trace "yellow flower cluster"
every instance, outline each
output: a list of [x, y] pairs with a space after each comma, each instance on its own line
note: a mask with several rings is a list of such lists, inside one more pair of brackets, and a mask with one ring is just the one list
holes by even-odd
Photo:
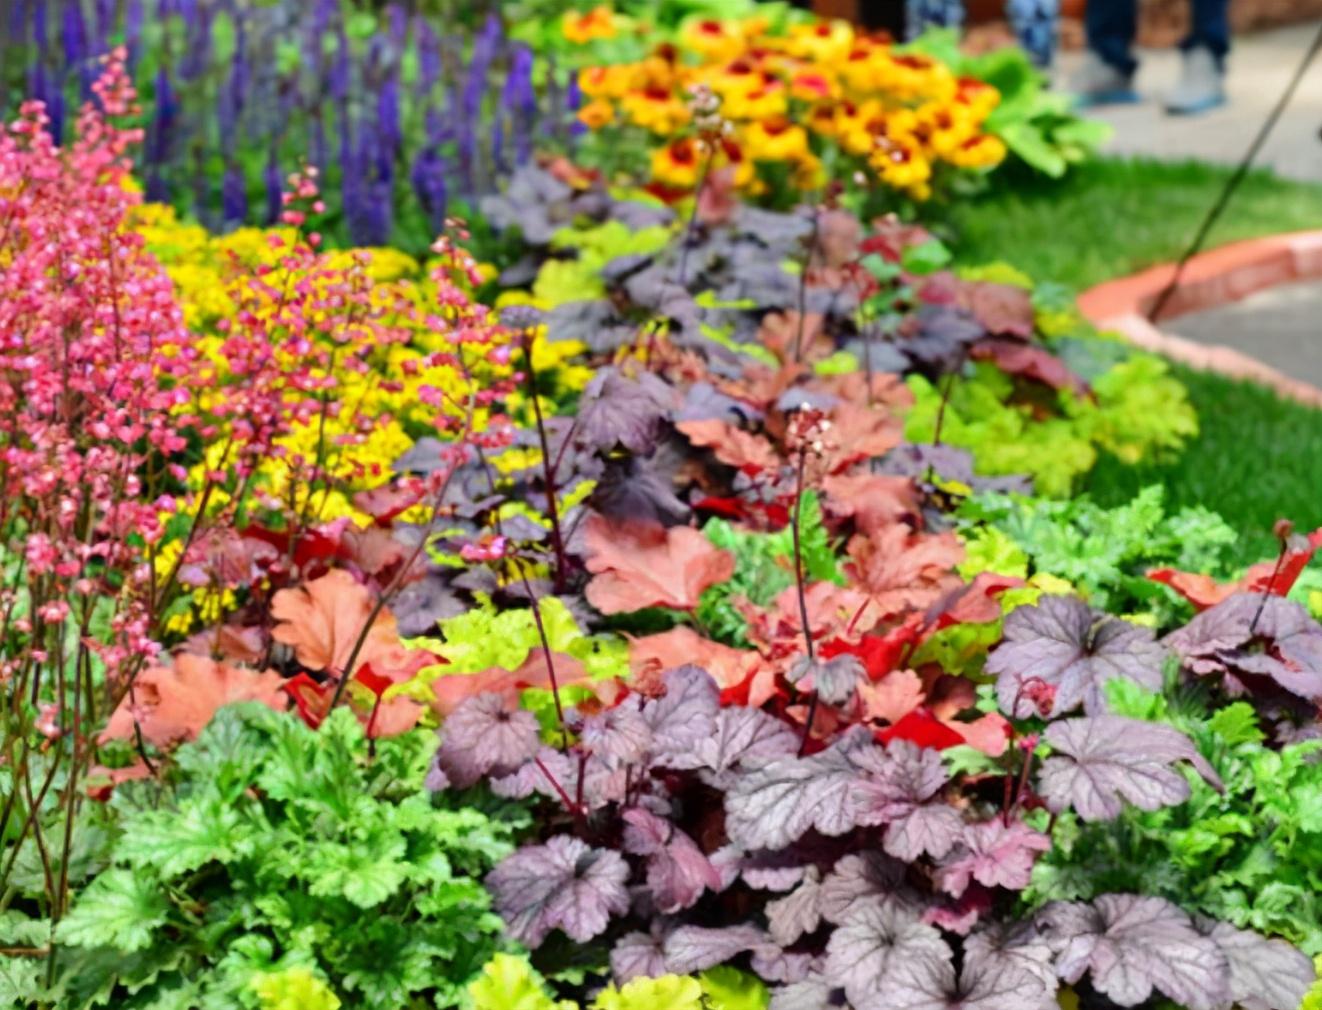
[[[349, 308], [310, 319], [306, 334], [328, 351], [332, 368], [314, 367], [311, 377], [325, 382], [322, 410], [296, 421], [276, 442], [278, 452], [261, 460], [246, 493], [315, 523], [347, 517], [360, 524], [371, 520], [353, 506], [353, 495], [388, 481], [392, 464], [422, 436], [452, 432], [471, 409], [473, 430], [484, 430], [492, 410], [518, 409], [521, 397], [515, 392], [493, 406], [474, 402], [474, 392], [495, 380], [508, 378], [520, 361], [495, 362], [452, 343], [429, 267], [393, 249], [329, 251], [318, 255], [309, 276], [318, 290], [342, 289], [337, 298]], [[209, 419], [226, 389], [247, 379], [233, 373], [225, 348], [228, 325], [240, 314], [276, 318], [289, 291], [308, 278], [286, 277], [279, 265], [295, 235], [288, 229], [243, 229], [217, 237], [197, 225], [180, 221], [171, 208], [147, 204], [136, 211], [133, 223], [174, 281], [187, 325], [197, 336], [196, 348], [207, 359], [210, 381], [199, 384], [184, 411]], [[229, 421], [223, 421], [189, 475], [190, 490], [195, 492], [233, 460]], [[533, 362], [543, 372], [556, 370], [559, 381], [586, 382], [581, 369], [558, 368], [571, 349], [536, 341]], [[296, 369], [296, 340], [275, 348]], [[230, 505], [227, 495], [216, 488], [209, 499], [214, 511]], [[353, 317], [360, 312], [371, 316], [371, 328]], [[311, 304], [335, 303], [335, 298], [311, 298]], [[279, 340], [280, 327], [273, 323], [273, 339]]]
[[[653, 186], [664, 191], [692, 190], [705, 169], [730, 166], [737, 187], [755, 194], [767, 188], [763, 166], [787, 166], [790, 182], [800, 190], [818, 190], [828, 177], [849, 179], [857, 170], [916, 199], [926, 199], [941, 168], [978, 169], [994, 166], [1006, 156], [1003, 143], [983, 129], [1000, 96], [996, 89], [978, 80], [957, 77], [948, 66], [927, 56], [897, 52], [886, 40], [862, 34], [844, 21], [812, 21], [792, 25], [782, 34], [772, 34], [765, 19], [726, 20], [691, 18], [680, 29], [677, 45], [662, 45], [640, 62], [589, 67], [579, 72], [579, 85], [587, 100], [578, 117], [594, 131], [614, 126], [638, 126], [664, 141], [651, 155]], [[703, 112], [694, 109], [694, 94], [715, 94], [722, 129], [717, 137], [702, 127]], [[587, 33], [586, 18], [601, 32], [610, 24], [607, 10], [600, 8], [574, 22], [574, 35]]]

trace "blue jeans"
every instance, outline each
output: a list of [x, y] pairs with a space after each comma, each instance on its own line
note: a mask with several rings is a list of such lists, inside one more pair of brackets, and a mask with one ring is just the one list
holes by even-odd
[[[1006, 0], [1005, 6], [1006, 14], [1021, 45], [1038, 66], [1050, 65], [1055, 46], [1059, 0]], [[911, 38], [930, 27], [962, 27], [964, 17], [963, 0], [906, 0], [907, 35]]]
[[[1089, 47], [1106, 62], [1127, 74], [1132, 73], [1138, 64], [1130, 52], [1137, 25], [1137, 0], [1089, 0], [1086, 7], [1086, 27]], [[1192, 29], [1181, 45], [1182, 50], [1199, 47], [1208, 48], [1220, 62], [1229, 50], [1230, 34], [1228, 15], [1228, 0], [1192, 0]]]

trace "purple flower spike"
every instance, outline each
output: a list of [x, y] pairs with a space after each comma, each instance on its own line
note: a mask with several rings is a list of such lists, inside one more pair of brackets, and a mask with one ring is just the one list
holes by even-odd
[[226, 168], [222, 181], [222, 213], [224, 222], [230, 225], [241, 224], [247, 219], [247, 200], [246, 183], [241, 168], [235, 163], [231, 162]]

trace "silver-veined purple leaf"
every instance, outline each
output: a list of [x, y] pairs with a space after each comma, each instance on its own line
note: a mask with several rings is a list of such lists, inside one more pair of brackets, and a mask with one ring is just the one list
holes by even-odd
[[886, 989], [867, 1000], [857, 1003], [855, 1010], [1058, 1010], [1055, 984], [1045, 984], [1040, 977], [1011, 963], [982, 961], [966, 962], [957, 980], [952, 962], [946, 961], [923, 961], [902, 966]]
[[[490, 779], [489, 786], [495, 794], [503, 797], [524, 799], [536, 793], [563, 805], [562, 790], [568, 797], [576, 797], [581, 793], [584, 806], [590, 810], [596, 810], [610, 803], [624, 800], [629, 770], [623, 766], [612, 767], [593, 755], [581, 764], [574, 756], [544, 745], [533, 760], [528, 762], [511, 775]], [[583, 775], [583, 787], [579, 789], [579, 775]]]
[[822, 888], [820, 871], [815, 867], [808, 867], [804, 878], [797, 888], [785, 896], [768, 902], [765, 907], [769, 931], [773, 939], [782, 946], [794, 944], [802, 935], [814, 932], [822, 922], [821, 901]]
[[623, 858], [613, 850], [595, 849], [573, 837], [558, 834], [542, 845], [526, 846], [506, 858], [487, 875], [485, 883], [511, 935], [529, 947], [537, 948], [552, 930], [558, 929], [582, 944], [604, 932], [612, 916], [625, 913], [629, 906], [627, 886], [630, 870]]
[[894, 893], [903, 881], [907, 866], [877, 850], [847, 855], [841, 858], [823, 880], [820, 901], [822, 915], [828, 922], [838, 925], [847, 920], [858, 906]]
[[675, 929], [667, 938], [664, 945], [666, 968], [669, 973], [683, 975], [701, 971], [725, 963], [743, 953], [760, 947], [768, 943], [767, 933], [751, 924], [717, 928], [687, 925]]
[[647, 857], [647, 886], [657, 909], [662, 913], [671, 914], [693, 905], [707, 889], [720, 890], [721, 876], [691, 837], [668, 821], [644, 809], [635, 807], [624, 812], [624, 851]]
[[941, 859], [949, 852], [959, 837], [964, 824], [962, 817], [957, 810], [945, 803], [936, 802], [918, 805], [886, 826], [883, 843], [886, 853], [908, 862], [915, 861], [925, 854]]
[[1002, 887], [1012, 890], [1022, 890], [1028, 886], [1037, 854], [1047, 851], [1051, 848], [1051, 838], [1016, 820], [1007, 825], [997, 817], [984, 823], [965, 825], [961, 842], [937, 869], [936, 882], [940, 889], [956, 897], [962, 895], [973, 879], [988, 887]]
[[467, 788], [486, 775], [503, 776], [512, 773], [536, 755], [540, 746], [538, 722], [532, 712], [511, 708], [500, 694], [488, 692], [465, 699], [444, 722], [436, 761], [455, 788]]
[[584, 720], [581, 736], [582, 744], [609, 765], [629, 765], [642, 761], [652, 749], [652, 733], [649, 724], [637, 709], [625, 704], [593, 715]]
[[830, 1008], [844, 1006], [843, 992], [837, 987], [830, 985], [819, 973], [798, 982], [773, 990], [768, 1010], [830, 1010]]
[[899, 901], [883, 898], [859, 903], [832, 933], [826, 948], [825, 976], [833, 984], [843, 987], [851, 1004], [860, 1007], [891, 985], [900, 966], [927, 966], [950, 960], [953, 954], [937, 929], [927, 924], [907, 905]]
[[745, 763], [754, 764], [796, 754], [799, 742], [797, 736], [786, 724], [761, 710], [740, 706], [721, 708], [716, 717], [714, 731], [701, 739], [690, 750], [670, 753], [656, 763], [679, 770], [700, 770], [700, 776], [708, 785], [725, 790]]
[[1054, 991], [1058, 981], [1055, 966], [1055, 953], [1047, 939], [1042, 936], [1032, 922], [1020, 921], [1012, 924], [996, 924], [968, 936], [963, 943], [965, 964], [978, 963], [1000, 964], [1008, 963], [1037, 976], [1045, 985]]
[[1051, 706], [1044, 714], [1058, 717], [1082, 705], [1088, 714], [1105, 713], [1104, 683], [1116, 677], [1126, 677], [1151, 690], [1159, 690], [1163, 683], [1162, 669], [1165, 651], [1148, 629], [1093, 611], [1086, 603], [1074, 596], [1045, 596], [1035, 605], [1017, 608], [1005, 618], [1003, 642], [988, 656], [985, 671], [997, 677], [997, 695], [1002, 712], [1023, 719], [1038, 711], [1032, 685], [1045, 684], [1055, 692]]
[[644, 704], [643, 715], [651, 729], [655, 763], [662, 765], [675, 756], [690, 754], [695, 747], [714, 734], [719, 710], [719, 687], [709, 673], [695, 666], [682, 666], [664, 673], [665, 694]]
[[654, 924], [653, 933], [629, 932], [618, 939], [611, 951], [610, 960], [612, 975], [617, 985], [623, 985], [634, 978], [643, 977], [659, 977], [666, 974], [664, 951], [664, 936], [659, 933]]
[[1237, 1007], [1247, 1010], [1297, 1010], [1317, 977], [1311, 959], [1285, 940], [1267, 938], [1224, 922], [1201, 921], [1196, 924], [1202, 932], [1215, 942], [1227, 959], [1229, 967], [1230, 995]]
[[1148, 812], [1185, 801], [1191, 792], [1183, 773], [1171, 766], [1180, 761], [1189, 761], [1215, 788], [1222, 788], [1219, 779], [1188, 738], [1170, 726], [1110, 715], [1069, 719], [1050, 724], [1043, 735], [1054, 751], [1044, 762], [1039, 778], [1039, 791], [1052, 811], [1059, 812], [1071, 807], [1086, 821], [1111, 820], [1120, 814], [1126, 802]]
[[1156, 990], [1190, 1010], [1223, 1010], [1231, 999], [1229, 962], [1217, 943], [1199, 933], [1186, 913], [1163, 898], [1126, 894], [1101, 895], [1090, 904], [1057, 902], [1044, 907], [1037, 916], [1038, 927], [1057, 952], [1056, 966], [1060, 978], [1073, 985], [1088, 973], [1095, 989], [1120, 1006], [1129, 1008], [1147, 1002]]
[[787, 984], [806, 980], [821, 960], [817, 955], [807, 952], [788, 951], [774, 943], [767, 943], [752, 950], [749, 966], [753, 973], [765, 981]]

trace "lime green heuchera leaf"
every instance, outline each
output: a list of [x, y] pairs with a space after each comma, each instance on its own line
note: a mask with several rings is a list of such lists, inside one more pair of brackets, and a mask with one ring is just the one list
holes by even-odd
[[611, 986], [601, 994], [592, 1005], [592, 1010], [704, 1010], [703, 987], [696, 979], [677, 976], [666, 976], [658, 978], [637, 978], [620, 989]]
[[960, 535], [965, 547], [965, 560], [956, 568], [961, 577], [970, 581], [978, 574], [987, 572], [1027, 579], [1028, 571], [1028, 557], [1006, 533], [994, 526], [980, 526]]
[[326, 983], [306, 968], [294, 967], [283, 971], [262, 975], [253, 980], [252, 987], [258, 999], [260, 1010], [338, 1010], [342, 1003]]
[[1309, 991], [1304, 1000], [1300, 1010], [1322, 1010], [1322, 954], [1315, 959], [1315, 967], [1320, 978]]
[[483, 969], [482, 974], [469, 985], [468, 992], [471, 1001], [471, 1010], [578, 1010], [572, 1002], [557, 1002], [547, 995], [543, 980], [526, 958], [504, 953], [495, 955]]
[[154, 931], [166, 921], [167, 903], [160, 890], [151, 879], [124, 869], [112, 869], [99, 875], [79, 896], [69, 914], [59, 923], [58, 936], [63, 943], [84, 947], [114, 947], [126, 952], [142, 950], [150, 945]]
[[767, 986], [754, 975], [729, 966], [717, 966], [701, 973], [698, 979], [709, 1010], [766, 1010], [770, 996]]

